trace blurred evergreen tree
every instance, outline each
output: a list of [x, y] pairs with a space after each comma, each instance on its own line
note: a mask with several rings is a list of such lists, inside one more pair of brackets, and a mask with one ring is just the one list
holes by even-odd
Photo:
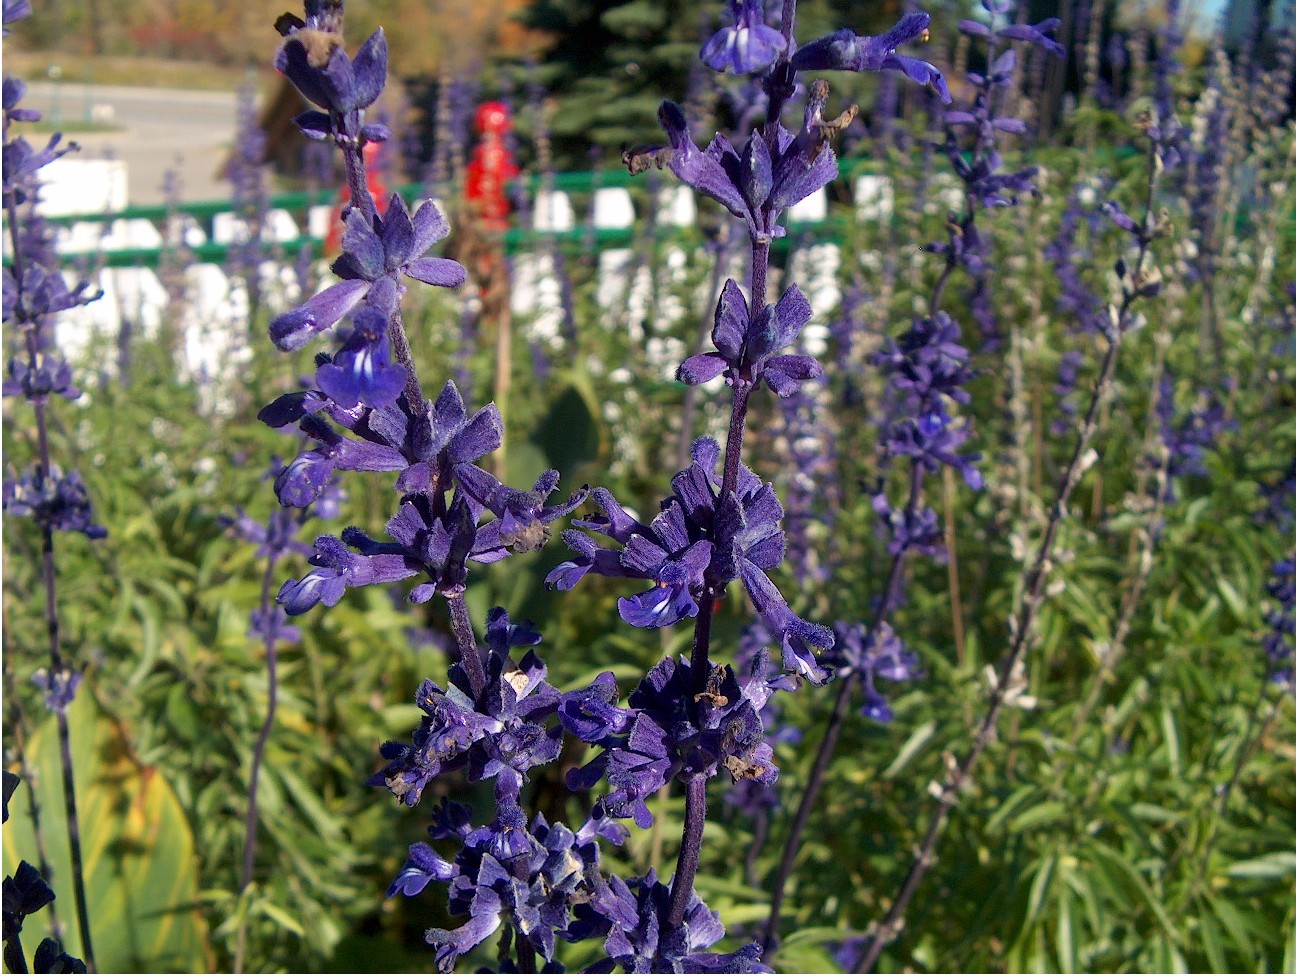
[[[726, 21], [725, 4], [719, 0], [701, 3], [687, 0], [537, 0], [518, 14], [523, 25], [548, 37], [538, 53], [533, 76], [557, 102], [550, 122], [555, 164], [560, 168], [588, 166], [588, 148], [595, 144], [614, 156], [623, 145], [661, 142], [664, 137], [655, 117], [663, 96], [681, 102], [697, 98], [709, 110], [717, 92], [709, 83], [703, 92], [690, 91], [690, 78], [705, 79], [707, 73], [698, 69], [697, 55], [703, 41]], [[845, 25], [862, 34], [880, 32], [891, 26], [907, 6], [902, 0], [890, 0], [865, 6], [854, 0], [803, 0], [798, 5], [798, 35], [804, 41]], [[874, 80], [838, 77], [833, 79], [843, 97], [869, 97]], [[933, 0], [923, 8], [950, 14], [950, 28], [966, 0]], [[775, 23], [781, 8], [781, 0], [766, 0], [766, 15]], [[530, 123], [520, 118], [520, 128], [525, 131]]]
[[525, 26], [546, 33], [550, 40], [539, 54], [534, 78], [558, 103], [551, 122], [555, 163], [560, 167], [585, 168], [592, 143], [616, 153], [623, 144], [658, 141], [662, 138], [655, 114], [663, 96], [684, 97], [691, 65], [699, 49], [704, 28], [700, 18], [707, 17], [711, 26], [718, 27], [723, 8], [718, 3], [713, 11], [688, 0], [538, 0], [519, 17]]

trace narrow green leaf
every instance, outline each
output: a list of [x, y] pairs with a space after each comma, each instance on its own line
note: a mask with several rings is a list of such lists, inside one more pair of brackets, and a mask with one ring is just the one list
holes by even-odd
[[1075, 943], [1072, 922], [1072, 900], [1069, 892], [1063, 887], [1059, 900], [1058, 910], [1056, 948], [1059, 966], [1063, 973], [1072, 973], [1076, 972]]
[[883, 779], [893, 779], [904, 770], [936, 733], [937, 723], [933, 719], [916, 728], [908, 738], [901, 748], [893, 761], [882, 774]]
[[1162, 729], [1172, 774], [1176, 779], [1181, 776], [1180, 744], [1177, 727], [1173, 713], [1168, 703], [1162, 706], [1161, 721]]
[[1296, 851], [1279, 851], [1261, 857], [1235, 863], [1227, 869], [1227, 875], [1236, 878], [1277, 878], [1296, 873]]
[[271, 919], [290, 932], [300, 937], [304, 937], [305, 931], [301, 923], [290, 915], [283, 909], [270, 901], [266, 900], [258, 903], [255, 910]]
[[1030, 927], [1039, 917], [1042, 906], [1048, 895], [1050, 889], [1057, 858], [1055, 854], [1049, 853], [1037, 868], [1028, 898], [1025, 927]]
[[1221, 897], [1208, 897], [1208, 903], [1214, 915], [1228, 933], [1232, 941], [1249, 959], [1254, 958], [1255, 950], [1249, 931], [1247, 921], [1237, 907], [1228, 899]]
[[1214, 919], [1209, 915], [1203, 914], [1199, 920], [1201, 941], [1212, 970], [1217, 973], [1221, 973], [1229, 971], [1219, 929]]
[[1023, 832], [1038, 827], [1059, 822], [1068, 818], [1069, 806], [1059, 801], [1046, 801], [1025, 811], [1013, 819], [1009, 826], [1009, 830], [1014, 833]]

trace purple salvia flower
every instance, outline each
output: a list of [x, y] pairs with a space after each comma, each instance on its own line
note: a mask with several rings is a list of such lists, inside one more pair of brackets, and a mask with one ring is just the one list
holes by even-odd
[[580, 931], [582, 936], [603, 935], [607, 960], [595, 966], [609, 967], [614, 964], [631, 973], [694, 973], [698, 972], [769, 973], [774, 971], [761, 964], [759, 949], [754, 943], [732, 953], [722, 954], [702, 952], [724, 937], [724, 929], [717, 914], [708, 909], [695, 892], [691, 892], [682, 923], [677, 927], [671, 926], [668, 916], [671, 888], [658, 880], [654, 870], [645, 876], [627, 883], [615, 877], [597, 891], [588, 904], [578, 908], [578, 916], [585, 924]]
[[232, 243], [228, 252], [226, 268], [228, 273], [241, 279], [248, 291], [251, 310], [248, 318], [255, 318], [261, 295], [261, 263], [270, 256], [266, 232], [269, 198], [265, 183], [264, 165], [266, 138], [257, 120], [254, 88], [246, 84], [239, 92], [235, 149], [229, 160], [225, 174], [231, 185], [231, 200], [235, 212], [242, 220], [238, 238]]
[[708, 438], [701, 438], [693, 445], [693, 463], [671, 481], [676, 493], [662, 505], [661, 513], [647, 526], [628, 514], [605, 489], [594, 489], [593, 496], [604, 516], [574, 521], [574, 525], [606, 536], [623, 547], [620, 551], [601, 547], [581, 531], [568, 531], [563, 538], [579, 557], [556, 567], [545, 580], [548, 587], [569, 590], [588, 572], [606, 576], [652, 580], [654, 588], [619, 602], [620, 614], [625, 621], [639, 627], [662, 627], [696, 615], [703, 592], [740, 578], [758, 614], [775, 635], [785, 640], [785, 662], [789, 668], [818, 683], [827, 679], [827, 673], [815, 665], [812, 647], [825, 647], [831, 636], [827, 629], [807, 622], [794, 614], [765, 572], [779, 565], [784, 555], [784, 536], [779, 524], [784, 512], [773, 490], [742, 465], [735, 492], [721, 498], [714, 474], [720, 446]]
[[650, 826], [654, 818], [644, 802], [675, 779], [711, 778], [723, 767], [735, 782], [752, 779], [769, 786], [777, 777], [771, 744], [765, 737], [761, 714], [773, 690], [794, 687], [794, 679], [777, 675], [769, 665], [767, 652], [761, 657], [750, 678], [740, 682], [731, 668], [713, 666], [700, 694], [689, 690], [699, 686], [688, 661], [665, 658], [648, 673], [628, 699], [626, 709], [616, 707], [616, 685], [610, 672], [602, 674], [588, 688], [562, 696], [558, 714], [566, 731], [604, 750], [591, 761], [567, 776], [572, 789], [592, 789], [604, 778], [610, 788], [594, 808], [616, 818], [633, 818], [640, 827]]
[[5, 479], [3, 487], [3, 510], [12, 516], [30, 517], [40, 525], [55, 531], [82, 533], [92, 540], [106, 537], [107, 531], [104, 527], [94, 523], [91, 503], [84, 482], [75, 470], [66, 474], [55, 464], [43, 478], [29, 470], [18, 477]]
[[374, 306], [365, 306], [354, 316], [351, 332], [340, 351], [317, 368], [316, 379], [319, 390], [340, 407], [351, 410], [361, 404], [370, 408], [381, 408], [394, 404], [404, 389], [408, 372], [403, 365], [390, 363], [387, 338], [388, 316]]
[[[1176, 411], [1174, 401], [1175, 383], [1174, 376], [1167, 370], [1162, 374], [1156, 406], [1162, 440], [1166, 449], [1166, 476], [1172, 478], [1190, 475], [1203, 477], [1208, 474], [1205, 464], [1205, 457], [1225, 432], [1236, 428], [1236, 422], [1228, 418], [1223, 404], [1212, 391], [1205, 392], [1200, 398], [1201, 403], [1181, 416]], [[1167, 497], [1168, 501], [1174, 501], [1173, 490]]]
[[703, 383], [723, 374], [729, 387], [741, 384], [754, 387], [762, 380], [779, 396], [789, 396], [805, 381], [820, 378], [824, 372], [815, 358], [802, 354], [773, 355], [795, 342], [812, 315], [811, 306], [794, 283], [774, 305], [764, 304], [753, 321], [748, 303], [734, 280], [729, 278], [724, 287], [716, 309], [712, 340], [718, 351], [690, 357], [679, 367], [678, 378], [691, 386]]
[[[704, 152], [693, 141], [682, 109], [669, 100], [662, 103], [658, 117], [669, 138], [669, 150], [641, 150], [664, 160], [675, 175], [683, 182], [715, 200], [744, 221], [753, 240], [784, 236], [785, 229], [776, 224], [783, 211], [826, 185], [837, 176], [837, 158], [827, 143], [823, 114], [828, 87], [820, 81], [807, 104], [805, 123], [798, 135], [778, 125], [775, 145], [768, 144], [760, 131], [754, 131], [741, 153], [722, 135], [717, 134]], [[639, 156], [629, 156], [632, 171], [643, 165]]]
[[362, 145], [366, 142], [379, 142], [391, 137], [387, 126], [363, 123], [364, 112], [380, 95], [385, 85], [387, 69], [387, 47], [384, 32], [379, 28], [363, 43], [352, 61], [343, 47], [340, 26], [327, 26], [324, 17], [311, 13], [309, 8], [306, 22], [288, 13], [280, 17], [275, 26], [285, 38], [275, 57], [275, 65], [306, 98], [324, 111], [307, 111], [293, 120], [308, 138], [319, 139], [333, 138], [339, 145]]
[[838, 639], [833, 652], [833, 661], [843, 674], [859, 674], [864, 681], [865, 700], [860, 710], [864, 716], [885, 724], [895, 716], [888, 701], [877, 689], [876, 679], [881, 678], [893, 682], [911, 681], [923, 675], [916, 655], [907, 649], [888, 623], [882, 622], [875, 637], [864, 625], [839, 623], [835, 629]]
[[464, 845], [452, 862], [441, 857], [426, 843], [412, 844], [406, 865], [388, 890], [388, 895], [417, 896], [432, 881], [449, 884], [449, 914], [469, 917], [459, 929], [429, 929], [426, 938], [435, 947], [438, 971], [450, 972], [459, 956], [478, 945], [503, 924], [546, 960], [553, 960], [557, 938], [569, 939], [574, 906], [587, 904], [605, 884], [599, 871], [599, 839], [622, 844], [627, 837], [620, 827], [595, 818], [575, 832], [559, 822], [551, 825], [538, 813], [529, 825], [516, 805], [502, 807], [492, 823], [474, 829], [468, 821], [469, 811], [458, 804], [449, 815], [456, 823], [447, 830], [444, 822], [429, 829], [433, 838], [452, 838]]
[[1056, 436], [1066, 433], [1074, 425], [1078, 409], [1075, 397], [1080, 370], [1085, 361], [1084, 353], [1075, 349], [1064, 352], [1059, 361], [1057, 379], [1053, 391], [1058, 400], [1056, 406], [1058, 417], [1050, 424], [1050, 432]]
[[1276, 603], [1266, 614], [1265, 619], [1270, 631], [1262, 641], [1269, 665], [1270, 680], [1296, 695], [1296, 673], [1293, 669], [1293, 664], [1296, 660], [1296, 551], [1286, 558], [1275, 563], [1273, 567], [1273, 576], [1266, 588], [1269, 595]]
[[42, 667], [32, 675], [32, 683], [43, 692], [46, 706], [53, 712], [65, 715], [72, 703], [83, 678], [82, 673], [66, 668], [53, 673]]
[[766, 71], [787, 49], [787, 41], [780, 32], [766, 23], [763, 0], [727, 0], [726, 8], [734, 24], [723, 28], [711, 37], [702, 48], [700, 56], [704, 63], [718, 72], [730, 71], [736, 74], [755, 74]]
[[488, 680], [480, 693], [474, 695], [463, 663], [451, 666], [449, 686], [444, 690], [430, 679], [423, 681], [414, 701], [426, 713], [410, 744], [389, 741], [380, 750], [389, 763], [369, 780], [370, 785], [386, 786], [404, 805], [416, 806], [427, 783], [444, 772], [466, 767], [469, 782], [497, 779], [497, 794], [516, 800], [529, 769], [556, 760], [561, 746], [562, 727], [546, 723], [558, 713], [559, 693], [544, 681], [547, 669], [532, 651], [517, 664], [510, 655], [511, 648], [535, 645], [542, 639], [528, 624], [512, 625], [505, 611], [497, 607], [488, 614], [486, 646], [478, 650]]
[[431, 246], [448, 235], [449, 227], [433, 201], [424, 201], [411, 218], [400, 195], [393, 193], [385, 215], [371, 217], [359, 208], [351, 208], [342, 240], [343, 252], [331, 268], [342, 279], [296, 308], [277, 317], [270, 325], [270, 337], [281, 350], [291, 351], [303, 346], [317, 333], [333, 325], [362, 300], [390, 316], [394, 312], [402, 294], [401, 275], [439, 287], [459, 287], [466, 279], [466, 272], [455, 260], [423, 256]]
[[881, 35], [861, 37], [847, 27], [798, 48], [790, 61], [794, 71], [844, 70], [857, 72], [872, 71], [898, 71], [917, 83], [932, 86], [946, 103], [950, 101], [949, 91], [942, 73], [930, 63], [895, 53], [899, 47], [926, 36], [931, 18], [926, 13], [912, 12], [907, 14], [890, 30]]

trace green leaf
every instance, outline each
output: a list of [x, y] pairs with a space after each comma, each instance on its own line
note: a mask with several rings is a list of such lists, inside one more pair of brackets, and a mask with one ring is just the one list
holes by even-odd
[[597, 401], [587, 384], [574, 380], [554, 399], [547, 415], [532, 435], [533, 441], [544, 453], [551, 465], [560, 471], [564, 478], [574, 478], [581, 466], [592, 463], [600, 457], [606, 437]]
[[[169, 784], [158, 770], [138, 764], [131, 754], [124, 726], [102, 711], [89, 690], [83, 689], [68, 713], [88, 904], [96, 961], [101, 972], [207, 972], [211, 964], [206, 926], [196, 906], [198, 888], [193, 836], [184, 813]], [[74, 919], [70, 853], [68, 844], [57, 726], [53, 716], [40, 726], [28, 743], [27, 760], [35, 773], [43, 837], [63, 923]], [[14, 794], [10, 819], [4, 826], [4, 870], [11, 875], [23, 858], [35, 861], [36, 848], [26, 787]], [[33, 945], [50, 932], [48, 912], [31, 917], [25, 927]], [[64, 949], [74, 956], [82, 957], [78, 926], [69, 923], [64, 934]]]
[[838, 942], [854, 937], [863, 936], [863, 932], [858, 930], [844, 929], [838, 926], [819, 926], [802, 928], [788, 935], [780, 945], [784, 948], [805, 944], [821, 945], [830, 942]]
[[1220, 973], [1229, 971], [1219, 929], [1215, 921], [1208, 915], [1202, 915], [1199, 921], [1201, 941], [1211, 967], [1214, 972]]
[[1059, 968], [1065, 973], [1072, 973], [1076, 972], [1075, 944], [1072, 923], [1072, 899], [1068, 890], [1063, 888], [1059, 899], [1056, 940]]
[[1122, 854], [1100, 841], [1093, 841], [1087, 849], [1111, 871], [1125, 880], [1142, 899], [1157, 918], [1163, 931], [1169, 939], [1177, 942], [1180, 938], [1180, 934], [1172, 922], [1166, 910], [1135, 866]]
[[300, 937], [305, 937], [305, 930], [299, 921], [291, 916], [284, 909], [267, 900], [259, 902], [256, 906], [257, 911], [276, 922], [285, 929]]
[[1231, 877], [1240, 878], [1272, 878], [1283, 877], [1296, 872], [1296, 851], [1279, 851], [1261, 857], [1235, 863], [1228, 868], [1226, 873]]
[[883, 779], [893, 779], [906, 768], [935, 734], [937, 723], [932, 719], [915, 729], [901, 748], [893, 761], [882, 774]]
[[1029, 928], [1040, 916], [1042, 907], [1048, 895], [1057, 861], [1056, 854], [1049, 853], [1039, 864], [1028, 896], [1027, 915], [1024, 925]]
[[1215, 917], [1227, 931], [1235, 946], [1249, 958], [1254, 957], [1255, 951], [1246, 919], [1233, 903], [1223, 898], [1209, 896], [1207, 900]]
[[1056, 823], [1067, 819], [1069, 811], [1068, 805], [1060, 801], [1046, 801], [1027, 810], [1013, 819], [1009, 825], [1009, 830], [1014, 833], [1024, 832], [1040, 826]]
[[1237, 621], [1246, 622], [1252, 619], [1248, 601], [1244, 600], [1233, 585], [1224, 576], [1219, 576], [1216, 580], [1217, 587], [1226, 604]]
[[1172, 774], [1175, 778], [1179, 778], [1181, 774], [1180, 751], [1179, 738], [1175, 719], [1169, 705], [1165, 704], [1162, 709], [1161, 722]]

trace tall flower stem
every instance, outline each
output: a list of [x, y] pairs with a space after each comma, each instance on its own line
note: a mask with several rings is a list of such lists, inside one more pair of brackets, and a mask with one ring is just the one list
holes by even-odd
[[951, 618], [957, 663], [962, 667], [966, 662], [965, 631], [957, 551], [957, 536], [954, 517], [955, 513], [956, 482], [953, 469], [947, 466], [943, 469], [942, 492], [944, 519], [944, 541], [947, 557], [947, 574], [950, 596]]
[[[430, 427], [430, 420], [399, 305], [390, 316], [387, 332], [393, 356], [406, 369], [406, 384], [402, 396], [407, 413], [415, 423]], [[357, 146], [342, 146], [342, 152], [352, 206], [360, 210], [372, 221], [377, 217], [377, 206], [368, 188], [362, 148]]]
[[[84, 870], [69, 731], [66, 707], [54, 708], [58, 734], [60, 760], [72, 873], [73, 892], [81, 938], [82, 954], [88, 970], [96, 971], [84, 878]], [[53, 526], [42, 520], [42, 573], [45, 601], [45, 613], [52, 682], [59, 681], [65, 669], [61, 646]], [[52, 469], [46, 402], [43, 396], [32, 401], [36, 421], [39, 456], [35, 474], [37, 492], [42, 491]], [[12, 245], [13, 279], [17, 284], [16, 309], [24, 306], [22, 286], [25, 271], [16, 202], [9, 193], [6, 206]], [[30, 323], [26, 331], [25, 342], [29, 363], [34, 371], [38, 363], [39, 349], [36, 323]]]
[[[48, 857], [42, 828], [40, 800], [35, 785], [36, 776], [27, 762], [27, 744], [25, 730], [25, 717], [22, 705], [14, 691], [18, 686], [9, 666], [14, 659], [6, 639], [5, 643], [4, 678], [4, 687], [7, 693], [5, 707], [12, 728], [13, 752], [17, 759], [20, 777], [27, 795], [28, 813], [31, 825], [37, 865], [43, 878], [52, 878], [53, 874]], [[58, 917], [55, 901], [48, 905], [51, 932], [61, 941], [63, 927]]]
[[1224, 816], [1232, 793], [1261, 743], [1270, 735], [1276, 723], [1287, 695], [1280, 692], [1271, 703], [1267, 716], [1257, 731], [1255, 718], [1264, 696], [1263, 688], [1260, 701], [1252, 715], [1243, 745], [1238, 752], [1238, 757], [1228, 781], [1220, 792], [1212, 822], [1197, 865], [1196, 878], [1198, 888], [1207, 870], [1210, 857], [1219, 834], [1220, 823]]
[[468, 676], [474, 695], [479, 695], [486, 685], [487, 679], [479, 653], [466, 602], [464, 591], [460, 588], [446, 593], [446, 599], [450, 612], [452, 630], [459, 656], [459, 662]]
[[[1136, 499], [1147, 498], [1149, 477], [1156, 482], [1144, 521], [1131, 535], [1124, 578], [1132, 581], [1123, 596], [1116, 626], [1080, 706], [1071, 719], [1071, 729], [1067, 739], [1068, 749], [1055, 775], [1051, 792], [1054, 797], [1060, 796], [1064, 777], [1077, 757], [1076, 748], [1088, 720], [1097, 704], [1104, 686], [1114, 675], [1116, 666], [1124, 655], [1134, 615], [1151, 572], [1161, 518], [1171, 494], [1172, 484], [1169, 475], [1170, 451], [1163, 435], [1154, 427], [1146, 439], [1144, 454], [1154, 460], [1154, 470], [1142, 469], [1133, 494]], [[1155, 352], [1150, 383], [1151, 401], [1154, 406], [1165, 367], [1165, 356], [1172, 332], [1164, 319], [1154, 339]]]
[[[811, 771], [792, 822], [783, 850], [779, 868], [771, 889], [770, 912], [762, 938], [765, 953], [770, 952], [777, 944], [780, 913], [795, 860], [799, 852], [801, 840], [823, 785], [825, 775], [835, 751], [860, 672], [853, 672], [841, 684]], [[899, 593], [906, 548], [901, 548], [892, 556], [882, 596], [869, 627], [868, 634], [876, 635], [889, 616]], [[920, 462], [916, 460], [912, 463], [909, 495], [906, 506], [906, 518], [917, 511], [921, 501], [925, 471]]]
[[706, 776], [698, 775], [686, 783], [685, 827], [672, 886], [667, 922], [673, 927], [682, 926], [693, 889], [693, 884], [700, 861], [701, 847], [706, 818]]
[[[677, 867], [672, 883], [668, 920], [673, 927], [682, 924], [691, 896], [699, 861], [706, 819], [706, 776], [699, 775], [686, 783], [686, 814]], [[720, 495], [731, 494], [736, 490], [741, 467], [742, 449], [752, 384], [738, 379], [734, 386]], [[706, 689], [710, 673], [709, 647], [715, 602], [720, 594], [714, 586], [709, 586], [699, 602], [690, 663], [695, 692], [701, 695]], [[751, 317], [755, 319], [765, 304], [770, 246], [768, 239], [757, 239], [752, 242], [751, 280]]]
[[[946, 777], [939, 792], [939, 798], [925, 834], [894, 901], [861, 954], [853, 972], [871, 973], [883, 949], [897, 936], [903, 926], [905, 914], [919, 883], [935, 860], [935, 848], [945, 820], [992, 737], [1012, 684], [1011, 677], [1029, 645], [1037, 615], [1045, 597], [1045, 586], [1053, 564], [1053, 550], [1072, 495], [1087, 466], [1089, 445], [1098, 427], [1098, 419], [1113, 381], [1119, 351], [1129, 324], [1130, 310], [1140, 291], [1137, 287], [1127, 289], [1118, 308], [1114, 306], [1107, 348], [1072, 454], [1063, 474], [1037, 554], [1026, 574], [1023, 599], [1009, 629], [1013, 635], [1007, 656], [1001, 661], [987, 711], [978, 727], [967, 755]], [[1130, 281], [1140, 282], [1148, 250], [1153, 203], [1160, 167], [1153, 150], [1139, 243]]]
[[[262, 619], [266, 629], [264, 644], [266, 656], [267, 682], [267, 710], [254, 749], [249, 773], [248, 804], [245, 825], [245, 839], [239, 891], [240, 895], [247, 890], [253, 878], [259, 821], [259, 776], [276, 716], [278, 683], [274, 585], [277, 553], [271, 552], [263, 575], [260, 604]], [[243, 973], [246, 950], [247, 921], [246, 915], [238, 930], [234, 964], [234, 973]]]

